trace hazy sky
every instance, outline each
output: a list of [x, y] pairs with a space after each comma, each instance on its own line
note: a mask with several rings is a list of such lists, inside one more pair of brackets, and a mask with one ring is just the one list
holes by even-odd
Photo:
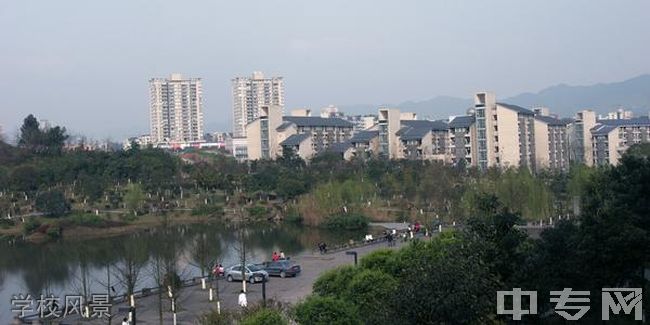
[[0, 0], [0, 122], [6, 135], [13, 136], [17, 126], [28, 113], [68, 127], [70, 131], [98, 138], [110, 137], [120, 141], [124, 136], [148, 133], [148, 79], [176, 72], [204, 79], [204, 112], [207, 129], [230, 130], [231, 120], [230, 78], [237, 75], [248, 75], [255, 70], [285, 77], [287, 109], [298, 107], [319, 108], [328, 104], [376, 104], [428, 99], [437, 95], [468, 97], [476, 90], [494, 90], [501, 98], [527, 91], [536, 91], [556, 83], [583, 84], [616, 81], [650, 72], [650, 1], [572, 0], [484, 0], [414, 1], [344, 0], [312, 1], [302, 0], [162, 1], [158, 0], [54, 1]]

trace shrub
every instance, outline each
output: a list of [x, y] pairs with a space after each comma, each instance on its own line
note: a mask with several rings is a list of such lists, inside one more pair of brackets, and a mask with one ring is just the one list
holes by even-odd
[[366, 229], [368, 225], [368, 218], [360, 214], [351, 214], [347, 215], [335, 215], [328, 217], [322, 225], [326, 228], [333, 229], [358, 230]]
[[32, 217], [31, 216], [23, 225], [23, 233], [27, 235], [32, 233], [33, 232], [41, 226], [41, 222], [36, 219]]
[[81, 226], [92, 227], [101, 227], [105, 225], [105, 221], [100, 216], [90, 213], [75, 213], [67, 218], [72, 224]]
[[240, 325], [285, 325], [289, 323], [284, 319], [279, 311], [271, 309], [261, 309], [246, 317], [241, 321]]
[[364, 315], [364, 322], [368, 324], [380, 324], [385, 320], [391, 318], [395, 311], [394, 304], [390, 303], [395, 292], [398, 287], [397, 280], [390, 275], [378, 270], [363, 270], [355, 275], [348, 287], [345, 294], [346, 300], [355, 304], [358, 310], [363, 311]]
[[61, 228], [57, 226], [52, 226], [47, 229], [46, 234], [50, 239], [57, 239], [61, 237]]
[[294, 312], [296, 320], [299, 324], [322, 325], [351, 325], [362, 324], [354, 306], [341, 300], [332, 297], [310, 296], [303, 302], [297, 305]]
[[369, 269], [379, 270], [384, 272], [388, 274], [393, 274], [396, 264], [395, 260], [396, 258], [396, 254], [394, 250], [386, 249], [381, 249], [370, 253], [361, 259], [361, 264], [362, 268]]
[[250, 216], [255, 219], [264, 217], [268, 214], [268, 210], [266, 207], [257, 205], [252, 207], [247, 208], [247, 210]]
[[293, 212], [288, 213], [285, 219], [285, 221], [290, 223], [297, 224], [302, 224], [304, 220], [304, 218], [297, 212], [295, 211], [291, 211]]
[[343, 266], [325, 272], [314, 282], [313, 287], [314, 293], [325, 296], [341, 297], [341, 294], [345, 292], [351, 281], [358, 272], [359, 274], [359, 269], [352, 266]]

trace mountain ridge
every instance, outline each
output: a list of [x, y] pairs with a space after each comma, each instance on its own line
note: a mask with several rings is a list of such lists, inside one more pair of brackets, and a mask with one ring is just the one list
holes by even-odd
[[[563, 83], [547, 87], [537, 92], [525, 92], [518, 95], [498, 100], [508, 103], [530, 108], [542, 106], [550, 108], [551, 112], [564, 117], [571, 117], [580, 109], [591, 109], [600, 114], [606, 113], [621, 107], [631, 110], [637, 115], [647, 115], [650, 110], [650, 74], [642, 74], [619, 82], [603, 82], [590, 85], [570, 85]], [[468, 108], [472, 107], [472, 98], [462, 98], [441, 95], [422, 101], [407, 100], [396, 105], [384, 105], [392, 107], [397, 107], [404, 111], [415, 112], [421, 118], [443, 118], [465, 114]], [[341, 105], [342, 110], [349, 113], [364, 113], [373, 112], [381, 105], [359, 104], [357, 105]]]

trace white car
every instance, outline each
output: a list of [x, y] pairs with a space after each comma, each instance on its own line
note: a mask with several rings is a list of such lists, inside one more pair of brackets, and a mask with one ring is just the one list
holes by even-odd
[[[269, 277], [268, 273], [258, 266], [253, 264], [248, 264], [245, 269], [245, 280], [251, 283], [262, 282], [265, 278], [268, 282]], [[227, 282], [238, 281], [242, 281], [242, 269], [241, 265], [234, 265], [225, 270], [225, 275]]]

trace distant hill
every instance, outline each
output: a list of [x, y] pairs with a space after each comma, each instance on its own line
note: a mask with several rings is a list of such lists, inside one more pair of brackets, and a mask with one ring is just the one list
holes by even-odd
[[[562, 84], [547, 88], [537, 93], [525, 93], [509, 98], [501, 98], [497, 92], [497, 100], [530, 108], [541, 106], [549, 107], [553, 113], [566, 117], [572, 117], [576, 111], [586, 108], [592, 109], [598, 113], [606, 113], [621, 107], [634, 111], [638, 115], [647, 115], [650, 110], [650, 75], [646, 74], [620, 82], [608, 83], [603, 83], [587, 86], [573, 86]], [[397, 107], [404, 111], [416, 112], [420, 118], [428, 118], [439, 119], [454, 115], [463, 115], [472, 104], [471, 98], [460, 98], [445, 96], [440, 96], [424, 101], [408, 101], [395, 105], [383, 105], [391, 107]], [[376, 113], [376, 109], [382, 105], [343, 105], [340, 107], [344, 112], [357, 114], [368, 113]]]
[[527, 107], [542, 106], [548, 106], [552, 111], [564, 116], [571, 116], [578, 109], [589, 108], [599, 113], [605, 113], [621, 107], [631, 110], [638, 114], [647, 115], [650, 108], [650, 75], [646, 74], [620, 82], [610, 83], [602, 83], [589, 86], [571, 86], [563, 84], [547, 88], [535, 94], [531, 93], [525, 93], [503, 100], [507, 102]]

